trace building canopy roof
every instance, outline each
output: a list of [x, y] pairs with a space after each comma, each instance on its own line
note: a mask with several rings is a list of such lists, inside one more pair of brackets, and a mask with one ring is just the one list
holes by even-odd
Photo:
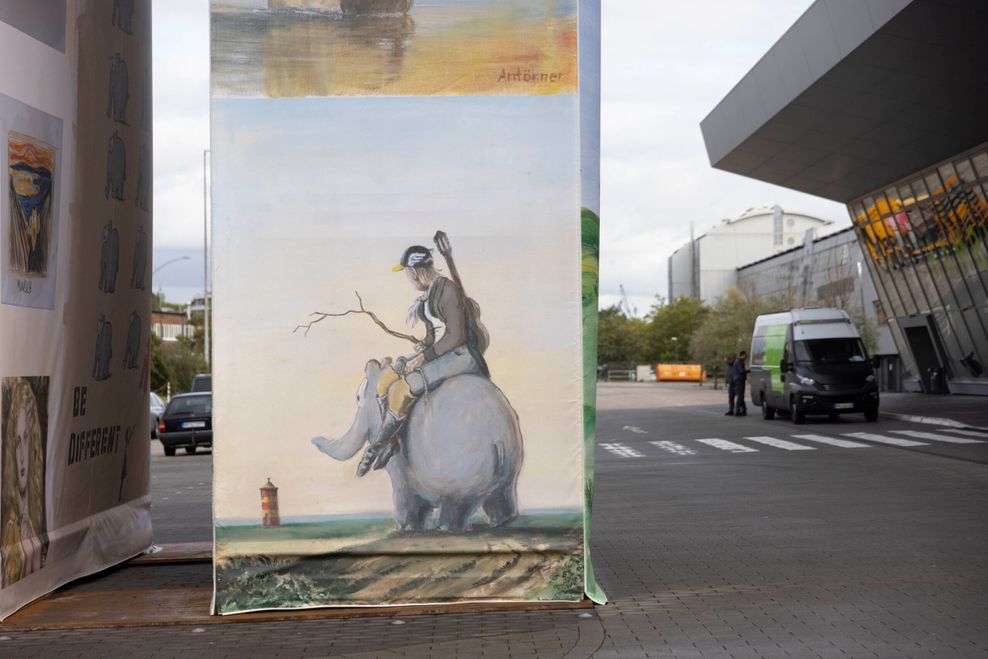
[[700, 124], [712, 166], [717, 168], [844, 203], [988, 140], [988, 2], [981, 0], [817, 0]]

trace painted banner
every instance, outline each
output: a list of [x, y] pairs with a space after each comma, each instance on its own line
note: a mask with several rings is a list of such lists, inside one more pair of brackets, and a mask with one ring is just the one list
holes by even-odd
[[215, 611], [222, 614], [267, 609], [467, 602], [604, 600], [590, 567], [587, 538], [592, 490], [597, 277], [599, 3], [557, 0], [535, 3], [494, 0], [230, 0], [212, 3], [212, 153], [215, 426], [220, 438], [214, 449]]
[[[149, 510], [148, 334], [150, 309], [146, 246], [138, 237], [151, 234], [150, 191], [150, 4], [149, 0], [0, 2], [0, 170], [6, 190], [0, 197], [0, 529], [0, 618], [75, 578], [89, 575], [140, 553], [152, 543]], [[138, 265], [142, 271], [129, 278], [118, 274]]]

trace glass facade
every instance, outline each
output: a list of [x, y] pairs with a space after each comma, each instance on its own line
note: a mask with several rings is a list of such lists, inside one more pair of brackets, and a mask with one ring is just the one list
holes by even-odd
[[984, 145], [852, 202], [848, 207], [903, 362], [906, 380], [918, 390], [934, 393], [965, 393], [988, 394], [988, 200], [988, 145]]

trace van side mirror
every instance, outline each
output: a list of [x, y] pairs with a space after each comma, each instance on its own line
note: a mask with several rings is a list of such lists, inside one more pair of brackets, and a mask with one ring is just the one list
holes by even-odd
[[783, 373], [789, 371], [791, 366], [787, 360], [783, 358], [780, 362], [780, 368]]
[[878, 357], [873, 357], [868, 361], [870, 361], [870, 365], [875, 369], [880, 368], [881, 364], [881, 359]]

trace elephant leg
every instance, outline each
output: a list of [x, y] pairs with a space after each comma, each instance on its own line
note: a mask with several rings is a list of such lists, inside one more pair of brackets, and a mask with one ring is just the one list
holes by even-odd
[[516, 482], [513, 480], [493, 492], [484, 500], [482, 507], [488, 518], [491, 527], [498, 527], [506, 525], [515, 519], [518, 515], [516, 487]]
[[453, 533], [464, 533], [470, 530], [470, 519], [480, 503], [475, 497], [467, 500], [461, 499], [447, 499], [442, 500], [440, 506], [439, 527]]
[[396, 469], [388, 469], [392, 478], [393, 500], [395, 515], [395, 521], [399, 532], [417, 532], [424, 531], [426, 524], [433, 509], [433, 504], [419, 496], [408, 484], [400, 470]]

